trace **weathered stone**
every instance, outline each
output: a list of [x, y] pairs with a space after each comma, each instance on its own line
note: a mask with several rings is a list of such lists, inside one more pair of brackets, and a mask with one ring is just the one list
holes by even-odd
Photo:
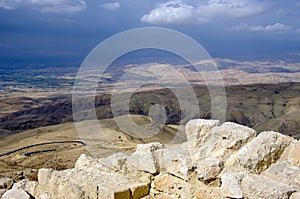
[[288, 160], [291, 165], [296, 166], [300, 167], [300, 141], [298, 140], [299, 141], [294, 140], [294, 142], [291, 148], [290, 152], [288, 156]]
[[220, 126], [216, 126], [211, 129], [203, 134], [200, 139], [194, 139], [194, 141], [190, 141], [188, 148], [190, 150], [192, 161], [196, 164], [200, 161], [207, 158], [219, 158], [224, 161], [234, 152], [240, 148], [252, 138], [254, 138], [256, 134], [255, 130], [249, 128], [244, 126], [229, 122], [226, 122]]
[[225, 197], [234, 198], [243, 198], [241, 183], [243, 175], [239, 173], [231, 172], [226, 172], [228, 173], [223, 173], [221, 176], [221, 184], [222, 182], [221, 188], [223, 192], [223, 196]]
[[293, 138], [274, 132], [263, 132], [260, 134], [248, 144], [239, 151], [238, 158], [239, 163], [246, 168], [253, 172], [258, 173], [268, 168], [274, 162], [279, 159], [285, 148], [289, 145]]
[[147, 153], [151, 153], [159, 149], [165, 148], [164, 147], [161, 143], [157, 142], [151, 142], [153, 143], [142, 144], [138, 144], [136, 150], [133, 154]]
[[[126, 173], [122, 171], [117, 171], [112, 169], [108, 169], [100, 160], [95, 159], [90, 161], [82, 167], [61, 171], [52, 171], [47, 184], [42, 183], [38, 185], [38, 190], [34, 196], [39, 198], [42, 195], [46, 193], [48, 198], [69, 198], [67, 199], [76, 198], [96, 198], [98, 197], [107, 199], [112, 198], [125, 198], [128, 196], [137, 198], [144, 195], [149, 190], [150, 178], [149, 174], [133, 172], [134, 173]], [[83, 159], [89, 159], [88, 157]]]
[[210, 134], [210, 130], [215, 126], [219, 124], [219, 120], [212, 120], [194, 119], [196, 120], [192, 120], [187, 123], [185, 128], [186, 130], [187, 139], [188, 141], [182, 145], [187, 148], [191, 154], [191, 157], [194, 163], [195, 163], [200, 159], [199, 154], [199, 149], [203, 142], [207, 142], [210, 141], [211, 143], [211, 139], [207, 140], [207, 138]]
[[190, 120], [186, 125], [185, 127], [187, 139], [189, 140], [192, 138], [201, 139], [200, 137], [210, 130], [212, 128], [215, 126], [219, 125], [219, 120], [213, 120], [197, 119], [193, 119], [195, 120]]
[[97, 161], [91, 157], [84, 154], [81, 154], [79, 158], [77, 160], [75, 164], [75, 168], [78, 169], [85, 167], [91, 164], [91, 163]]
[[114, 154], [105, 158], [103, 158], [99, 160], [100, 162], [101, 163], [108, 167], [112, 169], [122, 170], [124, 165], [126, 161], [129, 157], [127, 154], [123, 153], [117, 153], [115, 154]]
[[176, 176], [185, 180], [189, 180], [189, 171], [192, 167], [192, 162], [190, 158], [190, 154], [189, 151], [184, 148], [180, 146], [178, 147], [171, 147], [164, 149], [162, 149], [158, 151], [159, 155], [159, 166], [160, 170], [164, 170], [171, 174], [175, 175]]
[[98, 191], [99, 192], [98, 199], [131, 199], [131, 194], [129, 189], [124, 187], [118, 187], [112, 190], [110, 187], [103, 186], [99, 186]]
[[98, 198], [101, 199], [138, 199], [143, 197], [149, 195], [150, 187], [150, 182], [148, 183], [139, 183], [119, 185], [114, 185], [104, 184], [98, 185], [98, 191], [99, 193]]
[[0, 189], [2, 189], [7, 190], [11, 188], [13, 184], [13, 180], [9, 178], [0, 178]]
[[12, 189], [11, 189], [5, 192], [2, 197], [1, 199], [30, 199], [30, 197], [24, 190], [16, 188]]
[[297, 192], [293, 193], [290, 197], [290, 199], [300, 199], [300, 192]]
[[40, 185], [47, 185], [49, 180], [51, 176], [52, 171], [53, 171], [52, 169], [48, 169], [42, 168], [43, 169], [39, 169], [38, 174], [38, 181]]
[[212, 149], [210, 153], [206, 154], [206, 156], [213, 157], [221, 158], [224, 161], [234, 152], [239, 149], [252, 138], [256, 137], [256, 133], [253, 129], [240, 125], [231, 122], [227, 122], [219, 126], [215, 127], [211, 129], [211, 133], [216, 138], [216, 143]]
[[58, 195], [57, 197], [62, 198], [74, 199], [83, 198], [84, 194], [83, 191], [79, 185], [73, 183], [69, 183], [67, 182], [65, 183], [61, 183], [59, 188]]
[[288, 199], [289, 197], [295, 190], [288, 186], [283, 184], [278, 183], [267, 178], [256, 176], [252, 176], [248, 175], [250, 176], [245, 176], [242, 181], [242, 187], [244, 195], [244, 197], [249, 198], [257, 198], [272, 199], [277, 198], [284, 199]]
[[149, 195], [150, 188], [150, 184], [148, 183], [142, 183], [138, 184], [130, 188], [131, 193], [131, 197], [133, 197], [130, 199], [139, 199], [145, 196]]
[[26, 185], [30, 182], [28, 179], [24, 179], [18, 182], [14, 183], [12, 188], [15, 189], [13, 188], [21, 189], [25, 190]]
[[262, 173], [264, 175], [276, 181], [290, 186], [299, 191], [300, 191], [300, 168], [295, 166], [291, 166], [286, 162], [279, 162], [281, 163], [276, 163], [271, 165], [267, 170]]
[[207, 158], [212, 158], [213, 156], [211, 155], [213, 151], [218, 144], [219, 139], [217, 134], [212, 133], [208, 133], [202, 137], [206, 137], [201, 140], [196, 139], [192, 141], [189, 141], [188, 146], [189, 147], [187, 147], [190, 152], [191, 158], [194, 165], [195, 167], [198, 163], [198, 162]]
[[139, 144], [137, 147], [136, 151], [129, 157], [128, 158], [125, 165], [129, 170], [133, 170], [144, 171], [154, 174], [158, 172], [159, 170], [159, 165], [158, 160], [156, 157], [156, 151], [163, 148], [163, 145], [159, 143], [155, 142], [156, 143], [143, 144]]
[[222, 147], [226, 147], [226, 149], [237, 150], [241, 148], [241, 146], [249, 141], [249, 139], [253, 138], [256, 136], [256, 132], [254, 129], [234, 123], [230, 122], [226, 122], [219, 127], [215, 127], [213, 131], [219, 134], [219, 142], [221, 143]]
[[30, 181], [26, 183], [24, 188], [23, 189], [28, 193], [32, 195], [35, 195], [38, 183], [37, 181]]
[[214, 158], [210, 159], [206, 159], [199, 162], [196, 170], [198, 179], [202, 181], [207, 182], [214, 180], [215, 180], [222, 170], [223, 166], [223, 162], [220, 159]]

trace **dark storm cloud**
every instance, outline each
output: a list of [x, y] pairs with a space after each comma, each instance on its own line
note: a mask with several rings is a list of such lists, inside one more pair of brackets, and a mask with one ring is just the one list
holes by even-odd
[[152, 1], [146, 0], [109, 0], [105, 1], [91, 0], [0, 0], [0, 63], [9, 62], [13, 59], [23, 59], [51, 61], [60, 60], [72, 60], [79, 65], [88, 52], [100, 42], [113, 35], [128, 29], [147, 26], [156, 26], [170, 28], [183, 32], [200, 42], [214, 57], [221, 56], [235, 56], [241, 54], [245, 56], [255, 56], [262, 53], [285, 52], [292, 51], [296, 53], [300, 53], [300, 8], [300, 1], [293, 0], [289, 1], [227, 0], [208, 0], [204, 1], [188, 0], [172, 0], [168, 1], [156, 0]]

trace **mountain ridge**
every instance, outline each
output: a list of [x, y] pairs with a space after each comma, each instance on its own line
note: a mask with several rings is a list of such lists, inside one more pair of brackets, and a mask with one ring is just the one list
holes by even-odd
[[[225, 87], [227, 98], [227, 110], [226, 121], [230, 121], [249, 126], [259, 131], [266, 130], [273, 130], [299, 138], [300, 136], [300, 120], [298, 119], [300, 103], [300, 83], [282, 83], [278, 84], [260, 84], [229, 86]], [[73, 121], [71, 95], [57, 95], [59, 96], [46, 97], [37, 99], [31, 98], [21, 99], [17, 97], [13, 98], [5, 98], [0, 100], [0, 108], [5, 111], [9, 107], [14, 112], [3, 112], [0, 116], [0, 133], [2, 136], [19, 132], [43, 126], [53, 125]], [[135, 114], [148, 115], [150, 107], [154, 104], [160, 104], [165, 107], [167, 116], [167, 124], [180, 124], [181, 113], [178, 101], [169, 89], [156, 89], [149, 91], [141, 91], [133, 94], [130, 99], [134, 99], [129, 105], [129, 114]], [[206, 86], [198, 86], [193, 87], [198, 99], [201, 115], [195, 116], [195, 118], [201, 117], [209, 119], [211, 116], [211, 103], [210, 94]], [[95, 106], [98, 119], [105, 119], [113, 117], [110, 106], [111, 94], [103, 94], [95, 97]], [[86, 115], [90, 114], [90, 110], [86, 109]]]

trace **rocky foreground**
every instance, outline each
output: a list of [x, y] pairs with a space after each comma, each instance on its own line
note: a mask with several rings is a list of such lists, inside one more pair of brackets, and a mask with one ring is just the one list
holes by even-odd
[[250, 128], [233, 123], [227, 122], [220, 125], [218, 120], [198, 120], [189, 121], [186, 126], [187, 141], [181, 145], [166, 147], [159, 143], [151, 143], [138, 145], [136, 151], [131, 155], [120, 153], [101, 159], [97, 159], [83, 155], [77, 160], [75, 168], [61, 171], [49, 169], [40, 169], [38, 173], [38, 181], [23, 180], [13, 184], [12, 180], [6, 178], [0, 179], [0, 193], [3, 199], [27, 199], [31, 198], [44, 199], [70, 199], [89, 198], [110, 199], [165, 198], [184, 198], [188, 199], [201, 198], [268, 198], [272, 199], [283, 198], [300, 199], [300, 141], [276, 132], [269, 131], [263, 132], [257, 135], [256, 131]]

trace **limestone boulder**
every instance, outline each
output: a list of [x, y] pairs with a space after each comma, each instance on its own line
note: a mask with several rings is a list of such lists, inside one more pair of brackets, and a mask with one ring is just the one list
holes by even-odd
[[196, 163], [203, 159], [210, 158], [220, 158], [223, 162], [233, 153], [238, 150], [243, 146], [250, 140], [256, 136], [256, 131], [250, 128], [230, 122], [226, 122], [220, 126], [215, 126], [209, 130], [202, 132], [201, 138], [197, 139], [193, 141], [190, 141], [188, 149], [190, 150], [191, 156], [194, 163]]
[[127, 168], [124, 168], [125, 163], [129, 157], [130, 156], [124, 153], [117, 153], [115, 154], [114, 154], [105, 158], [103, 158], [99, 160], [100, 162], [101, 163], [111, 169], [122, 170]]
[[293, 188], [298, 191], [300, 191], [300, 168], [298, 167], [289, 165], [287, 162], [277, 162], [279, 163], [272, 164], [267, 170], [262, 173], [262, 175], [266, 176], [280, 183], [286, 184], [287, 185]]
[[98, 198], [101, 199], [130, 199], [130, 190], [124, 187], [119, 187], [112, 190], [111, 191], [110, 187], [103, 186], [99, 186], [98, 191], [99, 191]]
[[112, 171], [111, 173], [103, 172], [98, 172], [91, 170], [87, 172], [78, 171], [72, 171], [68, 171], [60, 172], [53, 172], [50, 178], [48, 185], [42, 186], [37, 185], [39, 191], [35, 192], [35, 196], [39, 198], [46, 195], [49, 198], [66, 198], [70, 199], [87, 198], [101, 198], [110, 199], [120, 198], [124, 199], [139, 198], [145, 196], [149, 194], [150, 185], [150, 181], [149, 177], [144, 177], [138, 174], [134, 175], [128, 175], [120, 173], [116, 173]]
[[24, 179], [16, 183], [14, 183], [12, 189], [21, 189], [25, 191], [32, 196], [36, 195], [37, 188], [38, 182], [36, 181], [31, 181], [27, 179]]
[[207, 159], [200, 161], [199, 162], [196, 169], [198, 179], [205, 182], [209, 182], [216, 179], [221, 172], [223, 168], [223, 163], [221, 159], [215, 158], [207, 158]]
[[37, 192], [37, 188], [38, 182], [36, 181], [27, 181], [26, 179], [22, 180], [26, 182], [25, 183], [23, 187], [22, 185], [22, 189], [28, 193], [33, 196]]
[[148, 195], [150, 191], [150, 183], [138, 183], [131, 187], [130, 188], [131, 195], [131, 199], [139, 199], [143, 197]]
[[186, 134], [188, 140], [195, 139], [201, 140], [201, 139], [206, 133], [210, 131], [210, 129], [214, 127], [214, 126], [218, 126], [220, 122], [219, 120], [213, 120], [197, 119], [193, 119], [195, 120], [191, 120], [186, 124], [185, 128]]
[[281, 155], [284, 151], [287, 146], [292, 142], [293, 138], [274, 132], [270, 131], [268, 132], [263, 132], [261, 133], [249, 143], [240, 150], [238, 154], [238, 160], [239, 164], [252, 172], [256, 173], [260, 173], [262, 171], [266, 169], [273, 163], [280, 158]]
[[66, 198], [70, 199], [89, 198], [103, 198], [107, 199], [114, 198], [130, 199], [135, 198], [140, 198], [149, 194], [150, 186], [150, 174], [136, 171], [132, 172], [126, 172], [121, 168], [120, 159], [123, 165], [125, 160], [128, 156], [124, 154], [115, 154], [115, 155], [102, 159], [97, 159], [83, 155], [77, 160], [75, 168], [61, 171], [57, 171], [49, 169], [40, 169], [38, 175], [38, 182], [30, 182], [25, 185], [19, 186], [36, 198]]
[[47, 185], [49, 182], [49, 180], [51, 176], [51, 174], [53, 171], [52, 169], [48, 169], [42, 168], [44, 169], [39, 169], [38, 174], [38, 180], [39, 184], [43, 186], [43, 185]]
[[12, 188], [14, 189], [11, 189], [5, 192], [2, 197], [1, 199], [29, 199], [31, 198], [30, 195], [29, 195], [22, 189], [16, 188]]
[[126, 186], [120, 186], [116, 187], [104, 185], [99, 185], [98, 187], [98, 191], [99, 193], [97, 198], [100, 199], [139, 199], [145, 196], [149, 195], [150, 185], [146, 183], [140, 183], [142, 184], [137, 184], [130, 186], [132, 187], [128, 189], [128, 187]]
[[151, 142], [153, 143], [142, 144], [138, 144], [136, 150], [133, 154], [139, 154], [148, 153], [152, 153], [159, 149], [165, 148], [164, 145], [158, 142]]
[[229, 149], [235, 151], [239, 149], [246, 143], [251, 139], [252, 139], [256, 136], [256, 132], [254, 129], [234, 123], [230, 122], [226, 122], [220, 126], [213, 129], [213, 132], [219, 135], [219, 141], [221, 146], [227, 149], [229, 153]]
[[177, 147], [170, 147], [163, 149], [159, 150], [158, 153], [159, 169], [162, 171], [166, 171], [171, 174], [180, 178], [187, 181], [190, 177], [189, 172], [192, 168], [192, 162], [190, 156], [190, 154], [188, 150], [180, 146], [175, 146]]
[[226, 172], [221, 175], [221, 187], [223, 194], [224, 197], [231, 198], [243, 198], [243, 194], [241, 182], [242, 182], [243, 174], [234, 172]]
[[141, 144], [137, 145], [137, 149], [136, 150], [131, 156], [127, 158], [125, 167], [132, 171], [138, 170], [136, 171], [143, 171], [148, 172], [154, 174], [158, 172], [159, 170], [159, 164], [157, 156], [157, 151], [160, 149], [164, 148], [164, 146], [157, 142], [153, 142], [155, 143]]
[[255, 198], [272, 199], [276, 198], [281, 199], [287, 199], [291, 196], [294, 191], [296, 190], [284, 184], [279, 183], [271, 180], [267, 178], [253, 175], [248, 175], [243, 178], [242, 183], [242, 187], [243, 193], [245, 198]]

